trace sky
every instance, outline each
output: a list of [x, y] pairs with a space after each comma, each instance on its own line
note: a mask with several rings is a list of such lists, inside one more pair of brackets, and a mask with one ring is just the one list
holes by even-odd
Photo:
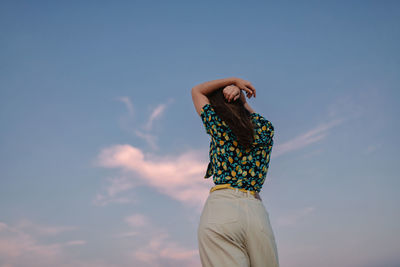
[[274, 125], [274, 140], [268, 173], [260, 195], [269, 214], [277, 245], [281, 267], [400, 267], [400, 257], [399, 164], [400, 37], [400, 1], [308, 1], [0, 1], [0, 267], [50, 266], [105, 267], [147, 266], [154, 267], [190, 266], [201, 267], [196, 237], [199, 218], [213, 181], [203, 178], [207, 166], [210, 140], [194, 107], [190, 89], [200, 83], [221, 78], [236, 77], [251, 81], [258, 95], [247, 102]]

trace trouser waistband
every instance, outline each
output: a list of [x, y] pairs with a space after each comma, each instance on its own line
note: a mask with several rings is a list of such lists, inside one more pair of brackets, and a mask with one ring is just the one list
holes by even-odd
[[210, 189], [210, 193], [216, 190], [225, 189], [233, 189], [231, 190], [246, 192], [244, 193], [250, 194], [261, 201], [261, 197], [260, 197], [258, 192], [256, 191], [247, 190], [242, 188], [237, 188], [233, 187], [229, 184], [219, 184], [214, 186]]

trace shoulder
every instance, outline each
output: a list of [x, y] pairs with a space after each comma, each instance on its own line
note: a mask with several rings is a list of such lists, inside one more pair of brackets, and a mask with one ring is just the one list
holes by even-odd
[[255, 112], [253, 113], [251, 113], [250, 116], [253, 121], [264, 123], [268, 123], [268, 124], [272, 125], [271, 121], [270, 121], [260, 114]]
[[208, 103], [204, 105], [203, 106], [200, 111], [200, 115], [203, 120], [213, 121], [217, 121], [221, 122], [221, 120], [220, 118], [215, 111], [211, 104]]
[[208, 111], [213, 110], [212, 106], [210, 105], [212, 104], [207, 103], [203, 105], [200, 111], [200, 114], [205, 112]]
[[204, 104], [200, 111], [200, 115], [201, 119], [203, 122], [206, 129], [206, 132], [210, 134], [215, 137], [220, 137], [225, 132], [229, 132], [231, 131], [229, 127], [226, 123], [215, 111], [211, 104]]
[[209, 112], [215, 113], [215, 111], [211, 104], [209, 103], [205, 103], [207, 104], [204, 104], [200, 111], [200, 114], [205, 113], [211, 113]]

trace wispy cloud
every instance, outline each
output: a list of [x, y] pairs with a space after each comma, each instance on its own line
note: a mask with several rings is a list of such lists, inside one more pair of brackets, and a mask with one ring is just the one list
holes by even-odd
[[130, 226], [135, 227], [143, 227], [149, 224], [149, 221], [147, 217], [141, 214], [135, 214], [130, 216], [129, 216], [125, 218], [125, 220]]
[[[327, 112], [325, 121], [317, 125], [313, 128], [306, 132], [298, 135], [288, 141], [281, 143], [276, 142], [272, 152], [274, 158], [290, 152], [301, 149], [324, 139], [329, 135], [331, 130], [347, 121], [357, 119], [365, 113], [365, 107], [357, 97], [352, 95], [345, 95], [336, 99], [326, 107], [326, 112]], [[317, 150], [315, 153], [319, 153]]]
[[183, 246], [172, 240], [167, 231], [151, 221], [146, 215], [138, 213], [126, 217], [125, 221], [131, 229], [125, 233], [118, 234], [118, 236], [129, 236], [129, 234], [134, 233], [135, 239], [142, 238], [146, 240], [144, 245], [142, 241], [137, 248], [127, 253], [126, 257], [131, 259], [129, 261], [141, 266], [152, 266], [156, 267], [171, 266], [201, 266], [197, 248], [188, 248]]
[[153, 125], [153, 122], [157, 119], [161, 117], [164, 113], [168, 105], [174, 102], [175, 101], [171, 98], [169, 99], [168, 99], [166, 103], [159, 104], [159, 105], [155, 107], [151, 113], [147, 122], [147, 123], [144, 128], [148, 131], [150, 131]]
[[93, 198], [92, 204], [100, 206], [104, 206], [110, 203], [133, 203], [138, 201], [133, 195], [127, 195], [121, 196], [121, 194], [126, 192], [138, 185], [139, 184], [129, 177], [121, 175], [122, 176], [116, 176], [106, 179], [106, 183], [104, 192], [97, 194], [94, 200]]
[[153, 126], [153, 125], [155, 121], [163, 116], [168, 105], [174, 102], [173, 98], [169, 98], [166, 103], [163, 103], [158, 105], [153, 109], [148, 117], [147, 121], [143, 127], [143, 130], [139, 130], [137, 129], [135, 130], [135, 134], [139, 137], [145, 140], [153, 150], [158, 150], [159, 148], [157, 144], [157, 136], [151, 133]]
[[83, 245], [87, 243], [85, 240], [73, 240], [65, 242], [65, 245], [68, 246], [72, 246]]
[[74, 226], [47, 226], [36, 224], [30, 221], [31, 220], [22, 219], [17, 223], [16, 228], [19, 229], [23, 229], [31, 232], [32, 233], [43, 235], [56, 235], [66, 231], [70, 231], [75, 230], [78, 228]]
[[24, 220], [12, 226], [4, 222], [0, 222], [0, 260], [1, 266], [29, 266], [33, 267], [46, 266], [59, 266], [63, 267], [72, 266], [106, 266], [105, 264], [99, 261], [94, 262], [74, 260], [68, 252], [66, 247], [85, 245], [87, 241], [83, 240], [72, 240], [64, 242], [59, 242], [48, 244], [42, 243], [38, 241], [35, 235], [40, 234], [49, 234], [53, 235], [74, 229], [76, 227], [62, 226], [43, 226], [35, 224], [27, 220]]
[[139, 130], [136, 130], [134, 131], [137, 136], [145, 140], [148, 144], [153, 150], [158, 150], [159, 148], [157, 144], [157, 136], [154, 135], [149, 133], [143, 132]]
[[123, 97], [117, 97], [116, 99], [121, 102], [124, 103], [128, 111], [127, 117], [121, 118], [121, 123], [123, 128], [130, 132], [134, 134], [138, 137], [142, 139], [154, 150], [158, 150], [159, 148], [157, 144], [157, 136], [152, 132], [155, 121], [159, 119], [163, 116], [166, 111], [167, 107], [174, 102], [174, 99], [172, 98], [167, 99], [165, 103], [158, 104], [156, 107], [151, 110], [149, 114], [141, 113], [139, 118], [146, 118], [142, 126], [138, 127], [138, 124], [133, 122], [134, 116], [134, 110], [132, 102], [129, 97], [125, 96]]
[[335, 119], [326, 123], [322, 123], [318, 125], [312, 129], [302, 134], [295, 137], [290, 140], [278, 145], [275, 149], [273, 147], [273, 156], [276, 157], [286, 153], [300, 149], [319, 141], [325, 138], [328, 134], [330, 129], [342, 123], [344, 121], [341, 119]]
[[[196, 207], [200, 209], [207, 198], [210, 185], [205, 183], [204, 179], [198, 177], [203, 177], [208, 163], [201, 160], [204, 156], [204, 151], [188, 151], [176, 156], [163, 156], [151, 154], [145, 154], [141, 149], [128, 145], [116, 145], [111, 147], [103, 149], [96, 159], [96, 165], [108, 168], [116, 168], [125, 174], [131, 173], [131, 178], [147, 186], [154, 188], [159, 192], [181, 202], [182, 204]], [[114, 186], [111, 183], [110, 187]]]
[[196, 266], [201, 267], [197, 249], [188, 249], [180, 245], [173, 241], [168, 241], [169, 235], [165, 233], [164, 234], [154, 235], [152, 237], [148, 242], [148, 243], [133, 252], [134, 260], [138, 260], [144, 263], [148, 266], [160, 267], [167, 266]]
[[123, 97], [117, 97], [116, 99], [121, 102], [124, 103], [128, 111], [128, 114], [133, 117], [134, 113], [133, 105], [129, 97], [125, 96]]
[[314, 212], [315, 211], [315, 207], [312, 206], [308, 206], [288, 213], [277, 218], [277, 224], [280, 226], [290, 226], [295, 225], [301, 220], [308, 215]]
[[105, 206], [111, 203], [118, 203], [123, 204], [135, 202], [135, 201], [132, 197], [116, 196], [111, 196], [100, 193], [97, 193], [95, 198], [92, 200], [92, 204], [99, 206]]

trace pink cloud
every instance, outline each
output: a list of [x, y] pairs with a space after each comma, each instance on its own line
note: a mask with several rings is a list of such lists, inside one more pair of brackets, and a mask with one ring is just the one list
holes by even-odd
[[141, 214], [136, 214], [129, 216], [125, 218], [125, 220], [130, 226], [137, 227], [141, 227], [145, 226], [149, 224], [149, 221], [147, 217]]
[[93, 204], [102, 206], [106, 205], [110, 203], [127, 203], [138, 202], [132, 195], [128, 196], [121, 196], [120, 194], [128, 191], [139, 184], [129, 177], [123, 176], [117, 176], [106, 179], [107, 183], [108, 183], [105, 189], [105, 193], [98, 193], [95, 198], [92, 202]]
[[49, 227], [50, 231], [37, 231], [34, 229], [42, 229], [49, 226], [41, 226], [33, 223], [27, 220], [23, 220], [12, 226], [0, 221], [0, 266], [5, 267], [25, 266], [34, 267], [54, 266], [61, 267], [67, 267], [71, 266], [78, 267], [117, 267], [117, 265], [111, 264], [99, 259], [88, 259], [82, 260], [76, 259], [68, 252], [68, 247], [86, 245], [86, 240], [70, 240], [70, 241], [47, 244], [39, 242], [35, 235], [60, 233], [67, 229], [70, 230], [74, 227], [62, 226], [55, 226]]
[[212, 185], [212, 181], [208, 182], [203, 179], [208, 162], [201, 161], [200, 158], [209, 157], [202, 152], [189, 151], [176, 156], [166, 156], [162, 157], [158, 155], [146, 154], [139, 149], [130, 145], [116, 145], [111, 147], [103, 149], [98, 157], [97, 162], [100, 166], [111, 168], [118, 168], [124, 172], [131, 172], [135, 174], [135, 178], [140, 180], [144, 185], [152, 187], [159, 191], [159, 192], [179, 201], [186, 205], [195, 206], [200, 209], [208, 196], [209, 190]]
[[28, 220], [22, 219], [17, 223], [16, 228], [21, 229], [29, 230], [29, 232], [42, 235], [56, 235], [66, 231], [70, 231], [75, 230], [78, 228], [74, 226], [47, 226], [35, 224]]
[[64, 244], [67, 246], [70, 246], [83, 245], [87, 243], [85, 240], [70, 240], [72, 241], [68, 241]]
[[[127, 257], [131, 259], [131, 261], [137, 264], [140, 262], [139, 266], [155, 266], [153, 267], [161, 266], [201, 266], [197, 247], [192, 249], [183, 246], [172, 240], [171, 240], [170, 236], [166, 230], [158, 226], [145, 215], [143, 214], [137, 213], [126, 217], [125, 222], [132, 228], [136, 230], [135, 235], [136, 238], [142, 238], [147, 241], [145, 243], [141, 242], [137, 249], [132, 252], [127, 253]], [[121, 237], [127, 237], [129, 232], [117, 235]]]
[[199, 267], [201, 266], [198, 251], [197, 249], [188, 249], [179, 245], [172, 241], [167, 240], [169, 234], [163, 234], [155, 235], [151, 238], [147, 244], [134, 251], [133, 253], [135, 261], [138, 260], [145, 263], [149, 266], [160, 267], [165, 266], [168, 261], [168, 266], [172, 266], [174, 262], [176, 266], [188, 266]]
[[[0, 224], [0, 258], [5, 266], [58, 266], [59, 263], [64, 261], [64, 253], [63, 249], [65, 245], [77, 244], [75, 240], [72, 244], [71, 241], [65, 243], [41, 244], [34, 238], [32, 234], [28, 233], [26, 228], [37, 229], [41, 229], [40, 233], [51, 234], [63, 231], [67, 227], [51, 227], [43, 231], [44, 227], [35, 225], [25, 220], [14, 226], [10, 226], [2, 222]], [[82, 239], [80, 243], [84, 242]]]

